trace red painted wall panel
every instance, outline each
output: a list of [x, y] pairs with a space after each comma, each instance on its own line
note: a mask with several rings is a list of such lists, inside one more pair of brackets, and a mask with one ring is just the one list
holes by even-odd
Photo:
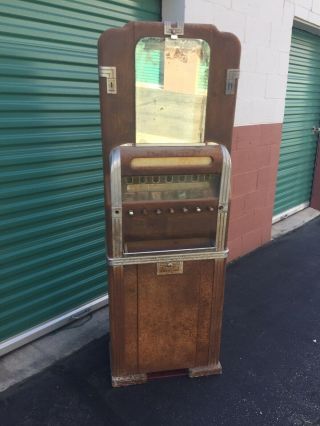
[[229, 261], [241, 256], [269, 241], [271, 237], [272, 218], [281, 139], [282, 123], [266, 124], [235, 127], [233, 132], [232, 159], [231, 206], [229, 230], [228, 245], [230, 250]]

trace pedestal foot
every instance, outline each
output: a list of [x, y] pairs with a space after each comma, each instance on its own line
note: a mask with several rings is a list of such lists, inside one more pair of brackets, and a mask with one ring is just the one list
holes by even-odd
[[140, 384], [147, 382], [147, 375], [145, 374], [131, 374], [133, 375], [119, 376], [112, 376], [112, 387], [119, 387], [131, 385]]
[[222, 368], [220, 362], [216, 363], [218, 364], [213, 365], [199, 366], [200, 367], [189, 368], [188, 373], [190, 378], [192, 378], [204, 376], [221, 374], [222, 372]]

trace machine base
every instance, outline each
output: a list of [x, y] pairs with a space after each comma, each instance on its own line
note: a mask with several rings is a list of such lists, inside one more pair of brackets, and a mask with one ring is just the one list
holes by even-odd
[[131, 374], [133, 375], [121, 376], [112, 376], [112, 387], [120, 387], [125, 386], [138, 384], [142, 384], [147, 382], [147, 375], [145, 374]]
[[190, 378], [200, 377], [202, 376], [215, 375], [222, 374], [222, 368], [220, 362], [218, 362], [218, 363], [214, 365], [210, 365], [202, 366], [191, 368], [188, 370], [188, 374]]
[[209, 365], [191, 368], [184, 370], [176, 370], [158, 373], [142, 374], [135, 374], [124, 376], [112, 376], [112, 387], [121, 387], [126, 386], [146, 383], [148, 381], [156, 379], [162, 379], [166, 378], [179, 376], [187, 374], [190, 378], [203, 377], [201, 376], [217, 375], [222, 373], [222, 368], [220, 363], [213, 365]]

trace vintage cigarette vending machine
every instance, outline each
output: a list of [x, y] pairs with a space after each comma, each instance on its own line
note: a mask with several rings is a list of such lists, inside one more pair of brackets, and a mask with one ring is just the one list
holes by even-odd
[[214, 26], [208, 25], [132, 22], [119, 29], [111, 29], [104, 32], [99, 39], [99, 65], [101, 112], [104, 160], [107, 247], [110, 297], [111, 370], [113, 387], [144, 382], [151, 376], [183, 371], [191, 377], [221, 373], [219, 355], [226, 258], [228, 251], [226, 245], [231, 167], [230, 154], [240, 53], [240, 45], [235, 35], [219, 32]]

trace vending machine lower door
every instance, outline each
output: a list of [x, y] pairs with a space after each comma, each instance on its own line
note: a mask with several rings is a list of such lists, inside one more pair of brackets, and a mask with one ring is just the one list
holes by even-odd
[[220, 339], [224, 286], [225, 258], [217, 259], [161, 262], [110, 267], [110, 299], [111, 357], [112, 381], [113, 387], [145, 382], [152, 375], [173, 371], [183, 371], [191, 377], [222, 373], [219, 361]]

